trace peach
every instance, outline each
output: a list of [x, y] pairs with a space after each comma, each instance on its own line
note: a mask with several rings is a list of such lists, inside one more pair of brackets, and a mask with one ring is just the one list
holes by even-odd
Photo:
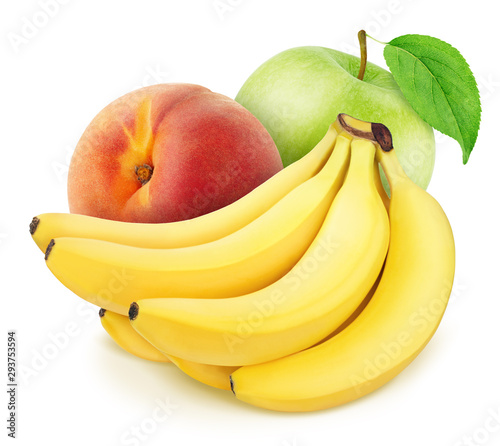
[[68, 177], [68, 195], [70, 212], [115, 220], [152, 223], [185, 220], [213, 211], [229, 204], [246, 194], [283, 168], [279, 153], [270, 135], [264, 127], [250, 112], [230, 98], [197, 85], [172, 83], [145, 87], [125, 95], [108, 105], [92, 120], [79, 141], [71, 160]]

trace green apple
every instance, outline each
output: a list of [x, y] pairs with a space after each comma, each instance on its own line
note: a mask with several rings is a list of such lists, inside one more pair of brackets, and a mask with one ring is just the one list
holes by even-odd
[[428, 186], [433, 171], [435, 155], [435, 143], [433, 129], [421, 119], [406, 100], [391, 73], [368, 61], [363, 79], [357, 79], [360, 66], [360, 58], [328, 48], [313, 46], [304, 46], [283, 51], [262, 64], [246, 81], [234, 99], [250, 111], [261, 121], [273, 138], [280, 152], [284, 166], [291, 164], [309, 152], [324, 135], [339, 113], [345, 113], [361, 120], [383, 123], [392, 133], [395, 151], [404, 170], [415, 183], [424, 188]]

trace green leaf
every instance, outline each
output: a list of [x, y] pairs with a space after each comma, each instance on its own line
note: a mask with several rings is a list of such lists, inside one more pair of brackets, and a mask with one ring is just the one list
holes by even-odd
[[404, 35], [394, 39], [385, 45], [384, 54], [386, 62], [403, 93], [411, 105], [421, 118], [437, 130], [457, 140], [462, 148], [463, 154], [463, 163], [466, 164], [476, 141], [479, 128], [481, 113], [481, 106], [477, 84], [468, 64], [458, 50], [442, 40], [433, 37], [420, 35]]

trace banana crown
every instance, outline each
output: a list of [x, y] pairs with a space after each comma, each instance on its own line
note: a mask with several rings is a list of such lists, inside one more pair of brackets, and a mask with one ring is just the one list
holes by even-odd
[[335, 123], [333, 124], [339, 133], [348, 135], [356, 141], [362, 142], [366, 147], [370, 141], [375, 146], [376, 152], [375, 156], [376, 161], [380, 163], [388, 180], [391, 191], [401, 182], [409, 183], [413, 184], [402, 168], [393, 149], [392, 136], [390, 131], [384, 124], [378, 123], [373, 123], [357, 119], [345, 114], [339, 114]]

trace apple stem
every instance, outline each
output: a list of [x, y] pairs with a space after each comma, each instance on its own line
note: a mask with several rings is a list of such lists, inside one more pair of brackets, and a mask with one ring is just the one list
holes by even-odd
[[367, 53], [366, 34], [365, 30], [360, 30], [358, 33], [358, 38], [360, 46], [361, 55], [361, 59], [359, 72], [357, 77], [359, 80], [363, 80], [365, 72], [367, 60]]

